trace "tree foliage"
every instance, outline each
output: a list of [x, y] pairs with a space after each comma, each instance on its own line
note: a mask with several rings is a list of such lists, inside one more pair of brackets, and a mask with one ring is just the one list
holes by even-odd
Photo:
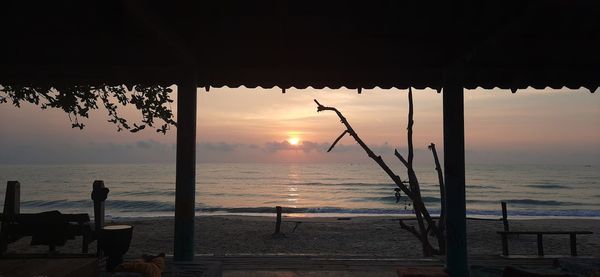
[[[39, 106], [43, 109], [54, 108], [60, 109], [67, 113], [73, 128], [83, 129], [85, 125], [81, 118], [89, 118], [89, 112], [103, 106], [108, 112], [108, 121], [116, 125], [118, 131], [127, 130], [131, 132], [137, 132], [147, 127], [151, 127], [164, 134], [172, 125], [177, 126], [170, 105], [173, 101], [170, 97], [171, 88], [158, 85], [148, 86], [136, 85], [129, 89], [123, 85], [102, 85], [98, 86], [84, 85], [56, 86], [39, 86], [1, 85], [0, 90], [0, 103], [10, 103], [19, 108], [24, 101]], [[132, 105], [141, 112], [142, 116], [141, 122], [130, 122], [119, 113], [119, 107]]]

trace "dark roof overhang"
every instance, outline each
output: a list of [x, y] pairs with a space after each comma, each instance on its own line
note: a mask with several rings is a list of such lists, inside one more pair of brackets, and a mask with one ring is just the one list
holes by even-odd
[[189, 1], [111, 1], [98, 3], [86, 1], [7, 1], [0, 4], [0, 32], [3, 41], [0, 45], [0, 83], [42, 84], [65, 83], [173, 84], [189, 71], [194, 72], [199, 86], [327, 88], [392, 88], [441, 88], [449, 75], [456, 76], [456, 70], [466, 88], [582, 87], [595, 90], [600, 84], [600, 2], [579, 0], [469, 1], [448, 3], [380, 0], [360, 1], [345, 0], [329, 1]]

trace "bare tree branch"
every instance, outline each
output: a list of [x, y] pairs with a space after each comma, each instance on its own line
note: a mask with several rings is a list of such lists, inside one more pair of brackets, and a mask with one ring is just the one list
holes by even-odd
[[395, 174], [385, 163], [382, 158], [374, 153], [362, 140], [354, 130], [345, 117], [336, 108], [332, 107], [328, 107], [321, 104], [315, 99], [314, 101], [317, 105], [317, 112], [326, 111], [333, 111], [337, 114], [340, 119], [341, 123], [345, 126], [347, 131], [364, 150], [370, 158], [374, 160], [388, 175], [395, 183], [409, 198], [413, 199], [413, 193], [404, 184], [398, 175]]
[[[428, 148], [432, 151], [433, 156], [435, 164], [435, 169], [437, 173], [440, 190], [440, 199], [445, 199], [445, 187], [443, 173], [440, 164], [438, 155], [434, 143], [431, 143]], [[441, 203], [440, 221], [443, 222], [445, 218], [445, 203], [443, 200]]]
[[[425, 255], [429, 255], [428, 250], [431, 247], [427, 237], [428, 229], [432, 227], [433, 221], [429, 215], [427, 210], [422, 200], [419, 183], [413, 167], [414, 153], [413, 137], [414, 115], [414, 111], [412, 93], [412, 88], [409, 87], [408, 95], [409, 105], [407, 129], [408, 157], [406, 161], [406, 165], [409, 182], [409, 188], [415, 195], [413, 199], [413, 208], [415, 212], [420, 233], [420, 239], [423, 245], [423, 250]], [[427, 221], [429, 228], [426, 228], [423, 218]], [[397, 156], [402, 157], [398, 152]]]
[[[440, 164], [438, 155], [434, 143], [431, 143], [428, 147], [432, 152], [434, 160], [436, 173], [437, 171], [440, 193], [440, 216], [439, 220], [438, 229], [440, 233], [440, 238], [445, 238], [446, 211], [446, 205], [445, 201], [446, 197], [445, 190], [445, 186], [443, 174]], [[445, 253], [445, 240], [443, 241], [439, 240], [438, 242], [440, 250], [440, 252]]]
[[404, 158], [397, 150], [396, 148], [394, 151], [394, 155], [401, 161], [404, 166], [408, 168], [409, 167], [408, 163]]
[[354, 130], [340, 111], [333, 107], [328, 107], [321, 104], [316, 100], [313, 101], [317, 104], [317, 111], [331, 111], [335, 112], [346, 129], [335, 141], [330, 148], [330, 151], [342, 137], [347, 133], [351, 135], [367, 154], [371, 158], [380, 166], [403, 192], [411, 199], [418, 224], [418, 228], [404, 224], [403, 220], [399, 220], [401, 228], [409, 231], [421, 241], [424, 255], [429, 256], [441, 252], [434, 248], [429, 241], [428, 236], [430, 233], [435, 235], [438, 239], [438, 244], [442, 250], [442, 244], [445, 244], [445, 240], [435, 222], [429, 213], [422, 199], [418, 180], [413, 167], [414, 152], [413, 141], [413, 127], [414, 123], [413, 118], [414, 113], [412, 95], [412, 89], [409, 89], [409, 95], [408, 136], [408, 159], [405, 159], [396, 149], [394, 152], [395, 156], [400, 160], [407, 169], [408, 177], [408, 187], [403, 180], [390, 169], [380, 156], [376, 155], [362, 140]]
[[348, 132], [346, 129], [333, 143], [327, 151], [328, 152], [330, 152], [338, 142], [338, 141], [342, 139], [344, 135], [348, 133]]

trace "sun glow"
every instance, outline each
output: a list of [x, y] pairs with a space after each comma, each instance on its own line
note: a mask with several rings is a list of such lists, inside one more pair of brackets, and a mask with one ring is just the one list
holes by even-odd
[[300, 141], [300, 139], [296, 137], [293, 137], [288, 139], [288, 143], [291, 145], [298, 145]]

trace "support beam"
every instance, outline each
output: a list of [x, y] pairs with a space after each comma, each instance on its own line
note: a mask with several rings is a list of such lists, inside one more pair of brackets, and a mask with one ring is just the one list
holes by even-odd
[[196, 134], [197, 92], [195, 79], [191, 73], [190, 77], [179, 82], [177, 86], [177, 140], [176, 163], [176, 184], [175, 217], [174, 252], [174, 261], [192, 261], [194, 257], [194, 233], [195, 211], [195, 200]]
[[444, 167], [446, 191], [446, 202], [447, 262], [447, 266], [450, 276], [468, 276], [469, 272], [467, 252], [466, 221], [465, 176], [464, 128], [464, 101], [463, 88], [460, 82], [447, 82], [443, 90], [443, 115], [444, 149]]

